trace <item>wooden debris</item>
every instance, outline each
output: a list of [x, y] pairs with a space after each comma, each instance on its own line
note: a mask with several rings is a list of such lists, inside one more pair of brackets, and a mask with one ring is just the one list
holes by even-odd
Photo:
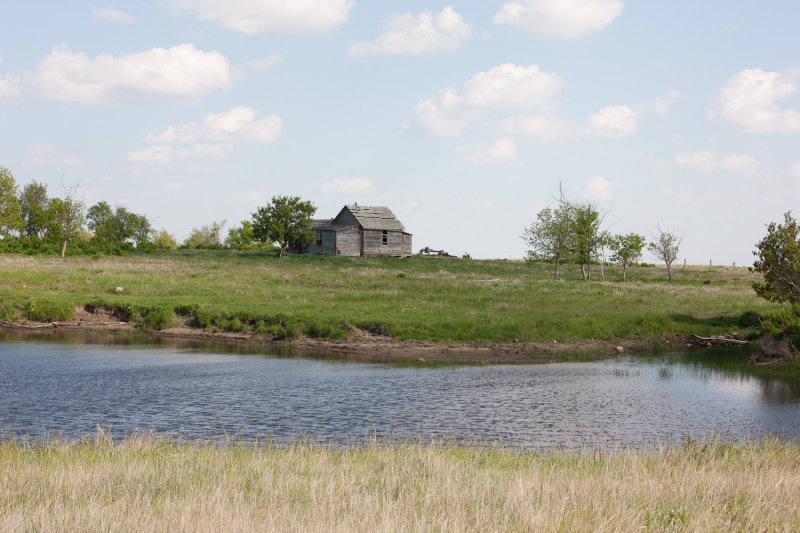
[[692, 333], [688, 339], [690, 343], [696, 346], [703, 346], [707, 347], [714, 346], [725, 346], [744, 345], [748, 345], [750, 341], [746, 341], [733, 338], [729, 336], [723, 336], [701, 337]]

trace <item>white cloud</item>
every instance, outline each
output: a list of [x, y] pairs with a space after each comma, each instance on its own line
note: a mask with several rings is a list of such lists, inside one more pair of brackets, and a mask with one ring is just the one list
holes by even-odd
[[502, 121], [500, 125], [505, 132], [509, 134], [519, 134], [534, 137], [543, 141], [562, 141], [573, 137], [580, 133], [580, 127], [556, 116], [540, 115], [533, 116], [515, 116]]
[[410, 13], [390, 16], [384, 23], [385, 31], [373, 42], [359, 42], [349, 46], [349, 55], [357, 57], [372, 55], [409, 55], [432, 54], [440, 52], [451, 52], [459, 48], [464, 40], [470, 37], [472, 28], [450, 5], [435, 15], [432, 11], [425, 11], [418, 15]]
[[676, 90], [671, 90], [665, 98], [656, 100], [653, 104], [653, 110], [656, 115], [662, 116], [667, 114], [672, 103], [676, 101], [680, 95], [680, 92]]
[[709, 173], [719, 171], [747, 174], [751, 174], [757, 172], [760, 166], [758, 159], [751, 155], [747, 154], [737, 154], [733, 153], [725, 154], [712, 150], [705, 150], [700, 152], [680, 154], [676, 157], [675, 161], [678, 166], [692, 171]]
[[550, 99], [563, 88], [564, 83], [557, 74], [540, 72], [538, 65], [532, 65], [527, 67], [506, 63], [475, 75], [465, 82], [460, 90], [449, 88], [443, 90], [434, 98], [421, 101], [416, 107], [417, 118], [432, 134], [442, 137], [456, 137], [461, 135], [468, 124], [486, 112], [536, 111], [541, 112], [552, 112], [556, 107]]
[[601, 176], [596, 176], [590, 179], [583, 191], [584, 197], [591, 201], [602, 202], [609, 202], [613, 197], [612, 185], [607, 179]]
[[4, 77], [0, 77], [0, 99], [9, 98], [16, 98], [21, 94], [22, 88], [21, 81], [16, 77], [12, 75], [7, 75]]
[[606, 138], [620, 138], [628, 136], [634, 133], [637, 129], [637, 114], [631, 107], [623, 105], [606, 106], [589, 117], [589, 125], [585, 132], [589, 135]]
[[131, 151], [127, 153], [125, 159], [131, 163], [142, 164], [168, 164], [172, 161], [173, 155], [172, 147], [164, 145], [155, 145], [144, 149]]
[[259, 111], [243, 106], [237, 106], [225, 112], [205, 115], [201, 123], [190, 123], [179, 126], [170, 126], [160, 134], [151, 134], [146, 137], [147, 142], [166, 143], [225, 142], [243, 142], [270, 143], [275, 141], [281, 136], [282, 122], [279, 116], [271, 115], [261, 119], [256, 119]]
[[541, 39], [575, 38], [585, 36], [603, 29], [621, 14], [624, 6], [622, 0], [515, 0], [504, 4], [494, 17], [494, 23], [518, 27]]
[[132, 15], [112, 7], [106, 7], [100, 8], [93, 6], [91, 10], [93, 20], [113, 22], [124, 24], [130, 24], [136, 22], [137, 18]]
[[273, 54], [264, 58], [248, 61], [244, 66], [251, 70], [260, 71], [264, 71], [270, 69], [278, 64], [284, 60], [284, 56], [280, 54]]
[[527, 67], [506, 63], [475, 75], [464, 84], [462, 92], [464, 103], [471, 108], [495, 111], [544, 111], [551, 110], [555, 107], [550, 99], [564, 88], [565, 83], [557, 74], [541, 72], [536, 64]]
[[[7, 98], [15, 98], [21, 94], [21, 81], [16, 77], [11, 75], [7, 75], [4, 77], [0, 77], [0, 99]], [[3, 59], [0, 55], [0, 63], [2, 63]]]
[[493, 142], [486, 146], [462, 146], [456, 148], [456, 152], [463, 154], [464, 159], [467, 163], [479, 165], [497, 165], [510, 164], [516, 162], [517, 149], [513, 137], [504, 137]]
[[800, 132], [800, 114], [797, 110], [778, 107], [778, 102], [789, 97], [796, 91], [796, 86], [788, 75], [777, 72], [766, 72], [760, 69], [745, 69], [733, 76], [725, 87], [720, 90], [708, 111], [707, 117], [712, 120], [718, 119], [743, 132], [754, 133], [779, 132]]
[[372, 183], [368, 178], [353, 178], [349, 179], [335, 179], [322, 185], [323, 192], [330, 193], [330, 192], [344, 194], [362, 194], [371, 192], [375, 189]]
[[470, 123], [484, 116], [495, 116], [499, 118], [498, 125], [508, 135], [528, 135], [544, 140], [563, 140], [581, 135], [586, 135], [609, 138], [622, 138], [637, 132], [637, 112], [629, 106], [619, 105], [605, 107], [587, 118], [588, 124], [583, 126], [569, 122], [558, 116], [558, 106], [554, 98], [566, 84], [557, 74], [540, 71], [537, 65], [523, 66], [507, 63], [474, 75], [460, 88], [444, 88], [437, 96], [419, 102], [416, 107], [417, 120], [432, 134], [438, 137], [461, 137]]
[[424, 100], [418, 103], [415, 110], [419, 122], [432, 134], [437, 137], [460, 137], [470, 122], [479, 116], [479, 112], [467, 109], [461, 104], [462, 98], [452, 89], [446, 89], [433, 99]]
[[30, 148], [23, 158], [22, 165], [27, 166], [58, 167], [74, 167], [79, 165], [83, 162], [79, 158], [72, 156], [68, 156], [58, 155], [55, 147], [47, 145], [35, 145]]
[[228, 157], [233, 149], [233, 145], [229, 144], [204, 144], [196, 143], [188, 147], [176, 149], [174, 152], [176, 158], [187, 158], [196, 159], [200, 158], [207, 159], [223, 159]]
[[154, 145], [144, 149], [131, 151], [127, 153], [125, 159], [130, 162], [138, 164], [158, 164], [165, 165], [170, 163], [175, 159], [223, 159], [228, 157], [234, 146], [227, 144], [219, 145], [197, 144], [182, 148], [174, 148], [168, 145]]
[[800, 178], [800, 163], [795, 163], [785, 172], [790, 176]]
[[117, 57], [103, 54], [92, 59], [83, 54], [72, 53], [66, 45], [54, 47], [51, 52], [39, 61], [38, 69], [32, 79], [33, 86], [43, 98], [59, 101], [111, 104], [122, 103], [147, 103], [160, 101], [189, 102], [197, 101], [203, 94], [230, 87], [231, 69], [227, 58], [218, 52], [205, 52], [195, 49], [191, 43], [167, 48], [154, 48], [148, 51]]
[[175, 10], [193, 12], [199, 19], [220, 23], [224, 28], [248, 35], [265, 33], [280, 34], [315, 34], [324, 33], [345, 22], [354, 4], [354, 0], [228, 0], [224, 2], [217, 0], [169, 0]]

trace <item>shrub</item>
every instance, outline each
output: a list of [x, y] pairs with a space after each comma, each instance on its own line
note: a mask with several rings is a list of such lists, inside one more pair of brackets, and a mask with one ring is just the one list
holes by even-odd
[[206, 310], [196, 310], [191, 318], [188, 323], [189, 326], [199, 328], [212, 328], [215, 324], [215, 316], [210, 312]]
[[128, 322], [134, 315], [134, 311], [132, 305], [128, 304], [123, 304], [115, 309], [114, 314], [122, 321]]
[[146, 329], [159, 330], [172, 326], [175, 316], [173, 309], [166, 307], [156, 307], [145, 310], [142, 314], [139, 322], [142, 327]]
[[18, 314], [17, 309], [12, 308], [7, 306], [3, 306], [0, 310], [0, 319], [8, 321], [13, 321], [18, 318]]
[[199, 307], [195, 304], [191, 304], [189, 305], [180, 305], [175, 307], [175, 313], [179, 316], [184, 316], [188, 317], [194, 315], [197, 311]]
[[244, 326], [238, 318], [233, 318], [227, 322], [225, 329], [232, 332], [240, 332], [244, 330]]
[[62, 304], [58, 304], [47, 302], [39, 302], [34, 299], [28, 302], [25, 311], [25, 315], [28, 320], [40, 322], [51, 322], [67, 320], [73, 318], [73, 310], [71, 306]]
[[377, 335], [388, 336], [392, 336], [394, 333], [394, 328], [390, 324], [383, 322], [371, 322], [359, 324], [356, 326]]

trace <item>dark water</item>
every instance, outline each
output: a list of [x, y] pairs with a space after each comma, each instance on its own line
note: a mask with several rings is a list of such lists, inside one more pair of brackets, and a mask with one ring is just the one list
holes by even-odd
[[98, 425], [109, 428], [115, 437], [151, 430], [180, 439], [231, 437], [285, 441], [300, 437], [333, 441], [358, 440], [374, 435], [395, 438], [440, 438], [487, 442], [538, 449], [560, 446], [624, 446], [643, 447], [690, 438], [701, 439], [717, 434], [730, 438], [756, 438], [767, 433], [795, 439], [800, 433], [800, 382], [788, 380], [766, 380], [653, 359], [618, 359], [599, 362], [517, 366], [398, 367], [392, 365], [216, 353], [194, 348], [0, 342], [0, 429], [8, 435], [39, 437], [61, 434], [68, 437], [91, 435]]

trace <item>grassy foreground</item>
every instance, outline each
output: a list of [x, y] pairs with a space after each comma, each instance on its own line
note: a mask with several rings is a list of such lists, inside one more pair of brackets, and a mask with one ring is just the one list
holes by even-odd
[[[667, 282], [664, 267], [630, 267], [627, 281], [623, 282], [620, 267], [605, 267], [606, 281], [581, 281], [577, 265], [564, 266], [561, 280], [552, 280], [552, 265], [495, 260], [490, 261], [415, 257], [410, 259], [291, 256], [280, 263], [274, 253], [189, 250], [104, 258], [81, 257], [65, 258], [0, 255], [0, 306], [0, 319], [52, 321], [68, 319], [77, 305], [93, 304], [117, 309], [121, 314], [151, 329], [161, 329], [183, 319], [189, 326], [255, 334], [270, 338], [291, 338], [301, 334], [317, 337], [344, 337], [355, 326], [401, 339], [472, 341], [507, 341], [558, 342], [588, 339], [641, 339], [667, 334], [726, 334], [753, 326], [741, 315], [747, 311], [772, 312], [778, 308], [755, 297], [750, 285], [758, 277], [744, 268], [717, 267], [712, 271], [705, 267], [675, 268], [673, 283]], [[121, 295], [113, 292], [118, 285], [125, 290]]]
[[332, 449], [306, 443], [287, 446], [200, 443], [180, 444], [137, 437], [115, 444], [100, 436], [93, 442], [51, 441], [34, 445], [5, 441], [0, 443], [0, 531], [568, 531], [796, 531], [800, 526], [800, 446], [773, 441], [733, 446], [717, 443], [677, 447], [655, 452], [533, 454], [500, 449], [417, 443], [371, 443]]

